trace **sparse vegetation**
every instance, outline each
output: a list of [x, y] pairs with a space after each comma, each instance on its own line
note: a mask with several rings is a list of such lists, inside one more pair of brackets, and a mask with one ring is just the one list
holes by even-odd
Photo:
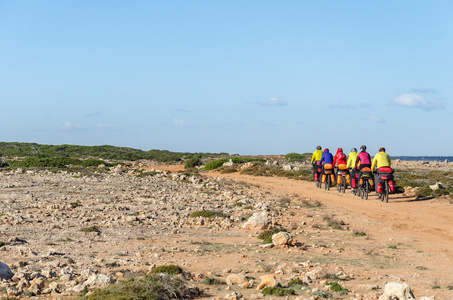
[[226, 217], [223, 213], [209, 210], [205, 210], [201, 211], [197, 211], [190, 214], [191, 219], [192, 218], [201, 217], [209, 218], [220, 217], [224, 218]]
[[267, 230], [260, 233], [257, 238], [263, 240], [263, 243], [272, 243], [272, 236], [277, 233], [280, 232], [287, 232], [287, 230], [283, 228], [272, 228], [274, 229]]
[[194, 168], [201, 165], [200, 157], [198, 156], [191, 158], [187, 160], [184, 166], [185, 169]]
[[292, 287], [305, 286], [306, 285], [301, 279], [297, 278], [296, 279], [292, 279], [290, 282], [289, 281], [287, 285], [288, 287]]
[[151, 270], [151, 273], [164, 273], [173, 275], [182, 273], [182, 268], [176, 265], [162, 265]]
[[292, 162], [295, 161], [304, 161], [310, 158], [311, 156], [311, 154], [310, 153], [306, 153], [302, 154], [296, 153], [292, 152], [294, 153], [289, 153], [285, 155], [285, 159]]
[[332, 229], [343, 230], [345, 229], [341, 226], [348, 225], [342, 221], [335, 220], [333, 217], [329, 216], [325, 216], [324, 215], [323, 220], [328, 222], [327, 223], [328, 226], [334, 228]]
[[209, 277], [205, 278], [202, 282], [203, 284], [212, 285], [225, 285], [226, 283], [226, 282], [218, 280], [219, 279], [210, 278]]
[[260, 158], [244, 157], [231, 157], [227, 158], [217, 159], [210, 162], [205, 165], [204, 170], [208, 171], [216, 169], [222, 166], [231, 159], [235, 164], [250, 162], [258, 162], [265, 163], [265, 160]]
[[100, 233], [100, 230], [98, 226], [91, 226], [89, 227], [81, 228], [79, 231], [87, 233], [96, 232]]
[[341, 294], [346, 294], [350, 291], [349, 290], [343, 287], [337, 282], [327, 282], [326, 285], [330, 287], [332, 291], [337, 292]]
[[365, 236], [367, 235], [364, 231], [358, 230], [354, 230], [353, 233], [354, 236]]
[[301, 206], [308, 208], [318, 208], [322, 207], [322, 203], [320, 201], [316, 200], [315, 201], [303, 199], [301, 202]]
[[271, 295], [275, 296], [282, 297], [295, 294], [295, 292], [293, 289], [280, 287], [266, 287], [260, 292], [265, 295]]
[[102, 289], [96, 289], [89, 296], [85, 296], [84, 299], [91, 300], [104, 300], [111, 299], [115, 300], [126, 299], [157, 299], [161, 300], [174, 299], [190, 299], [201, 295], [202, 291], [198, 288], [188, 287], [185, 281], [181, 278], [166, 274], [156, 274], [152, 273], [137, 279], [133, 278], [119, 282]]

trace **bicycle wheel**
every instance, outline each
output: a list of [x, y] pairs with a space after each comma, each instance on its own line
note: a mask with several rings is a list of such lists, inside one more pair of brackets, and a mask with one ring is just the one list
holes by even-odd
[[364, 185], [364, 197], [367, 201], [368, 198], [368, 196], [370, 189], [370, 188], [368, 180], [365, 180]]
[[390, 189], [388, 182], [389, 181], [385, 181], [385, 188], [383, 196], [383, 201], [386, 203], [388, 203], [388, 201]]
[[330, 189], [330, 186], [331, 182], [330, 175], [328, 175], [326, 179], [325, 185], [325, 189], [328, 190]]
[[342, 193], [346, 193], [345, 192], [347, 188], [347, 181], [346, 176], [342, 176]]

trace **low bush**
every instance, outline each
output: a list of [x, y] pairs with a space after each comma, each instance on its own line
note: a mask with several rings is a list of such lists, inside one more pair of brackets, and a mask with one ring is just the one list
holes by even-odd
[[203, 295], [202, 292], [199, 288], [190, 288], [183, 279], [167, 274], [156, 274], [152, 273], [137, 279], [132, 278], [127, 280], [120, 281], [105, 288], [94, 290], [89, 296], [85, 296], [84, 299], [91, 300], [105, 300], [110, 299], [114, 300], [127, 299], [154, 299], [158, 300], [181, 299], [189, 299]]
[[285, 159], [292, 162], [295, 161], [301, 161], [305, 160], [305, 159], [304, 155], [297, 153], [289, 153], [285, 155]]
[[416, 199], [417, 198], [423, 198], [430, 197], [432, 195], [433, 191], [429, 186], [423, 186], [415, 192]]
[[272, 243], [272, 236], [277, 233], [280, 232], [286, 232], [288, 231], [284, 228], [272, 228], [274, 229], [267, 230], [260, 233], [257, 238], [263, 240], [263, 243], [269, 244], [267, 243]]
[[199, 157], [193, 157], [195, 158], [188, 159], [185, 164], [184, 167], [185, 169], [194, 168], [201, 165], [201, 162]]
[[98, 226], [91, 226], [89, 227], [81, 228], [79, 231], [87, 233], [96, 232], [100, 232], [100, 230]]
[[231, 166], [232, 167], [224, 167], [220, 172], [221, 174], [225, 174], [234, 173], [238, 171], [235, 167]]
[[182, 273], [182, 268], [176, 265], [163, 265], [152, 269], [150, 273], [164, 273], [173, 275]]
[[307, 284], [305, 283], [300, 279], [298, 278], [294, 279], [293, 279], [289, 282], [288, 282], [287, 286], [289, 287], [304, 286]]
[[282, 297], [295, 294], [295, 292], [293, 289], [280, 287], [266, 287], [260, 292], [265, 295], [271, 295], [275, 296]]
[[267, 162], [265, 160], [260, 158], [246, 157], [231, 157], [229, 158], [225, 158], [214, 160], [210, 162], [205, 165], [204, 170], [209, 171], [216, 169], [222, 166], [226, 161], [227, 163], [230, 159], [234, 162], [233, 163], [237, 164], [249, 162], [259, 162], [263, 163]]
[[326, 285], [330, 286], [332, 291], [337, 292], [339, 292], [341, 294], [346, 294], [350, 291], [349, 290], [343, 287], [339, 284], [336, 282], [327, 282]]
[[198, 217], [213, 218], [217, 216], [220, 217], [226, 217], [223, 213], [214, 211], [206, 210], [202, 211], [198, 211], [191, 213], [189, 217], [194, 218]]
[[211, 278], [207, 277], [209, 278], [205, 278], [202, 282], [203, 284], [212, 285], [225, 285], [226, 283], [226, 282]]

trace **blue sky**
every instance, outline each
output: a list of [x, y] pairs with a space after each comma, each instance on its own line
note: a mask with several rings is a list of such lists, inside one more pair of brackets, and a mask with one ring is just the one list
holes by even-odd
[[373, 155], [380, 146], [385, 146], [389, 155], [453, 155], [450, 130], [453, 126], [453, 22], [451, 1], [316, 1], [288, 0], [282, 1], [252, 0], [92, 1], [75, 0], [61, 1], [0, 1], [0, 141], [33, 142], [43, 144], [111, 145], [137, 148], [145, 150], [156, 149], [185, 152], [227, 152], [233, 154], [277, 154], [312, 152], [317, 144], [334, 150], [339, 146], [347, 150], [365, 144]]

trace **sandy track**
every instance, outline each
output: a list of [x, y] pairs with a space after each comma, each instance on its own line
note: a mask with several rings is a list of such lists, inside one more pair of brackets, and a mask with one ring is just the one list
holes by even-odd
[[[403, 265], [401, 272], [409, 272], [419, 266], [426, 266], [439, 280], [453, 283], [453, 205], [445, 201], [435, 199], [425, 200], [417, 200], [413, 198], [406, 198], [399, 194], [391, 195], [388, 203], [384, 203], [378, 200], [376, 195], [373, 191], [367, 201], [354, 196], [347, 190], [345, 194], [339, 194], [335, 187], [329, 191], [316, 188], [314, 182], [297, 181], [279, 177], [256, 177], [234, 173], [230, 174], [209, 173], [206, 175], [241, 181], [260, 186], [267, 189], [276, 194], [285, 195], [297, 194], [304, 199], [317, 200], [326, 205], [334, 208], [337, 217], [346, 218], [349, 224], [355, 228], [360, 228], [366, 231], [377, 244], [387, 248], [390, 245], [404, 244], [412, 248], [416, 254], [406, 257], [406, 266]], [[418, 256], [417, 253], [424, 253]]]
[[[380, 202], [373, 191], [367, 201], [351, 194], [349, 189], [345, 194], [338, 193], [335, 187], [329, 191], [316, 188], [314, 182], [298, 181], [280, 177], [267, 177], [244, 175], [238, 173], [222, 174], [215, 172], [203, 173], [208, 177], [218, 177], [248, 183], [268, 191], [277, 197], [297, 196], [298, 198], [320, 202], [329, 208], [329, 212], [333, 213], [335, 217], [345, 221], [350, 227], [366, 232], [368, 238], [355, 242], [359, 244], [357, 248], [341, 253], [341, 262], [347, 262], [348, 256], [351, 261], [364, 259], [363, 266], [351, 265], [358, 272], [371, 277], [378, 275], [397, 277], [401, 276], [412, 278], [417, 282], [418, 288], [417, 294], [432, 295], [439, 299], [450, 299], [451, 293], [445, 287], [453, 287], [453, 205], [446, 200], [433, 199], [423, 200], [418, 200], [397, 195], [390, 195], [389, 203]], [[389, 268], [381, 269], [369, 264], [373, 259], [368, 260], [369, 255], [362, 255], [366, 252], [379, 253], [379, 259], [389, 261]], [[293, 207], [296, 216], [290, 221], [299, 222], [306, 220], [306, 216]], [[182, 171], [183, 166], [176, 167], [156, 168], [161, 170]], [[443, 290], [433, 290], [432, 286], [442, 285]]]

